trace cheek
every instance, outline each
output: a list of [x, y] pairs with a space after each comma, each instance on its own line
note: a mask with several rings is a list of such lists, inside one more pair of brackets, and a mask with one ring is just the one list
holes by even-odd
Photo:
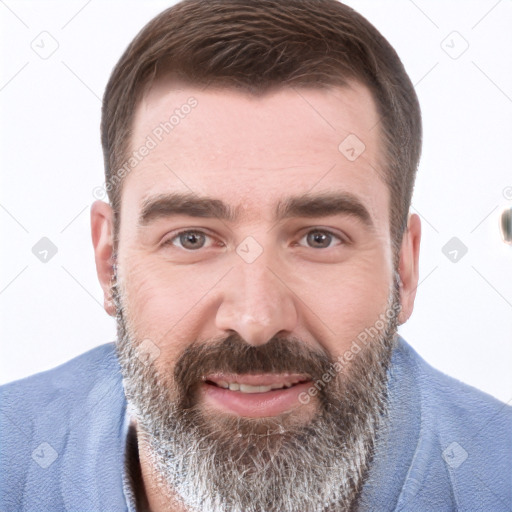
[[199, 332], [201, 318], [205, 319], [205, 298], [222, 276], [222, 273], [216, 272], [212, 269], [208, 272], [193, 271], [189, 266], [172, 266], [155, 258], [131, 255], [127, 260], [125, 283], [124, 287], [128, 321], [138, 340], [147, 338], [155, 342], [166, 357], [175, 352], [180, 352], [196, 338]]
[[308, 305], [314, 314], [313, 322], [321, 320], [324, 334], [319, 338], [324, 340], [324, 346], [331, 355], [335, 357], [348, 349], [353, 341], [367, 328], [375, 325], [380, 315], [384, 313], [388, 304], [391, 282], [391, 268], [384, 260], [369, 256], [352, 261], [338, 267], [327, 267], [323, 270], [317, 269], [313, 275], [310, 271], [307, 279], [296, 285], [306, 292], [304, 296], [304, 303]]

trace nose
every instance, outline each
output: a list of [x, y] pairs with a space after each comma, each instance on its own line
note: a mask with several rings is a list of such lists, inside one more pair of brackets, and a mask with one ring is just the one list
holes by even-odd
[[267, 259], [262, 256], [254, 262], [250, 263], [241, 262], [229, 273], [229, 277], [224, 284], [225, 288], [222, 301], [217, 311], [216, 318], [216, 326], [219, 330], [228, 331], [234, 331], [248, 343], [255, 346], [264, 344], [278, 334], [282, 335], [289, 334], [297, 327], [298, 315], [293, 293], [286, 284], [286, 277], [275, 268], [269, 268]]

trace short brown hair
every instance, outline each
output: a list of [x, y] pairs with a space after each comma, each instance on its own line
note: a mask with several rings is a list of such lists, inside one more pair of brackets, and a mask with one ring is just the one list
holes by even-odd
[[400, 243], [407, 220], [421, 148], [422, 129], [420, 108], [414, 88], [396, 52], [374, 26], [351, 8], [335, 0], [185, 0], [159, 14], [144, 27], [130, 44], [113, 70], [103, 98], [101, 127], [107, 189], [115, 216], [114, 225], [117, 240], [122, 181], [116, 173], [127, 159], [135, 109], [144, 92], [155, 79], [166, 74], [175, 74], [192, 85], [214, 85], [229, 88], [241, 88], [254, 94], [261, 94], [273, 88], [285, 86], [305, 86], [317, 88], [347, 84], [348, 80], [356, 80], [369, 88], [377, 105], [383, 141], [382, 173], [390, 191], [390, 234], [396, 251]]

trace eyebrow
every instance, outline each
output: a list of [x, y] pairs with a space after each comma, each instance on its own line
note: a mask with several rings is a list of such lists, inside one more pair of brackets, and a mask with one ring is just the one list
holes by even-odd
[[[172, 193], [168, 194], [160, 194], [146, 198], [142, 203], [139, 224], [145, 227], [156, 219], [180, 215], [202, 218], [215, 218], [229, 222], [235, 222], [240, 219], [241, 207], [234, 208], [226, 204], [222, 200], [190, 193]], [[335, 192], [331, 193], [313, 194], [308, 193], [298, 196], [291, 197], [279, 202], [275, 210], [275, 221], [295, 217], [323, 217], [335, 215], [348, 215], [356, 218], [369, 228], [373, 230], [374, 226], [370, 213], [358, 197], [348, 192]]]
[[292, 217], [323, 217], [335, 215], [345, 215], [355, 217], [368, 227], [373, 229], [374, 225], [370, 213], [358, 197], [351, 193], [345, 192], [335, 192], [331, 193], [324, 193], [315, 195], [309, 194], [288, 198], [283, 202], [279, 203], [276, 209], [276, 220], [280, 220]]
[[238, 209], [234, 209], [220, 200], [191, 193], [171, 193], [169, 194], [160, 194], [145, 199], [142, 203], [141, 212], [139, 216], [139, 224], [145, 226], [159, 218], [169, 217], [175, 215], [181, 215], [204, 218], [216, 218], [231, 222], [236, 222], [238, 215]]

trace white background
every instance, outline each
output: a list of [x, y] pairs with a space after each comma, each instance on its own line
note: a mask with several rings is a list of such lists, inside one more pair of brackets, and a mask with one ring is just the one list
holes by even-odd
[[[173, 2], [153, 1], [0, 1], [2, 49], [0, 77], [1, 143], [0, 223], [2, 244], [0, 282], [1, 331], [0, 382], [7, 382], [55, 366], [95, 346], [115, 339], [115, 321], [102, 309], [102, 294], [95, 272], [88, 217], [94, 188], [103, 184], [103, 163], [99, 135], [101, 98], [110, 72], [129, 42], [145, 23]], [[391, 2], [352, 0], [347, 2], [372, 22], [395, 47], [415, 85], [424, 115], [424, 147], [412, 208], [422, 216], [423, 230], [419, 286], [414, 314], [400, 332], [430, 364], [509, 403], [512, 397], [512, 247], [503, 244], [497, 224], [501, 210], [512, 205], [512, 4], [509, 0], [449, 1], [404, 0]], [[37, 260], [31, 249], [40, 238], [48, 237], [59, 250], [47, 264]], [[454, 264], [441, 252], [442, 247], [455, 235], [469, 248], [467, 254]], [[57, 51], [44, 60], [30, 47], [39, 44], [44, 36], [46, 49], [58, 44]], [[456, 59], [467, 43], [470, 47]]]

